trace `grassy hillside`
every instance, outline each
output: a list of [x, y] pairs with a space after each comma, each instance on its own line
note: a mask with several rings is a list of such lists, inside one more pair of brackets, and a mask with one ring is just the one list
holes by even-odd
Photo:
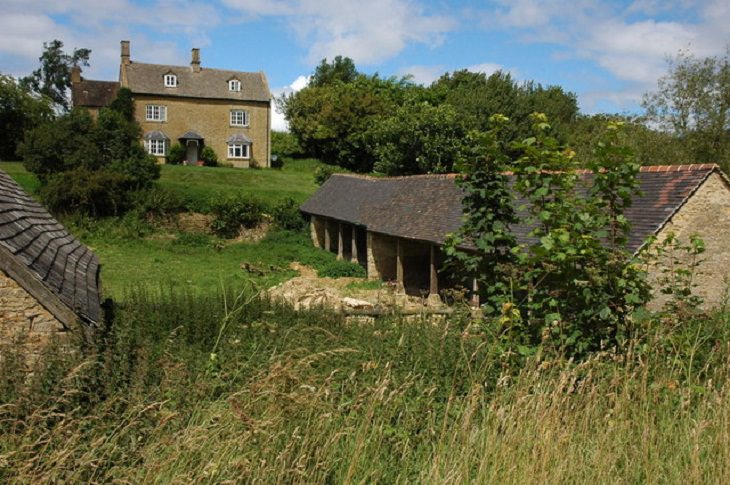
[[[305, 234], [274, 234], [260, 242], [226, 242], [206, 234], [185, 232], [169, 222], [163, 225], [151, 224], [134, 213], [124, 217], [97, 221], [75, 218], [64, 221], [71, 232], [92, 248], [100, 258], [102, 265], [102, 283], [106, 295], [121, 298], [128, 289], [137, 286], [181, 288], [205, 292], [216, 291], [222, 287], [239, 287], [250, 280], [261, 286], [269, 286], [293, 276], [294, 272], [288, 268], [289, 263], [296, 260], [321, 267], [334, 263], [334, 255], [314, 249]], [[287, 197], [302, 202], [315, 191], [314, 172], [319, 163], [315, 160], [287, 160], [283, 169], [241, 169], [177, 166], [163, 165], [159, 185], [173, 191], [191, 208], [206, 208], [211, 200], [233, 193], [245, 193], [258, 198], [271, 207]], [[32, 194], [38, 187], [38, 180], [26, 171], [20, 162], [1, 162], [0, 167]], [[243, 262], [253, 263], [264, 270], [262, 274], [245, 273], [241, 268]]]
[[[286, 160], [283, 169], [237, 169], [233, 168], [163, 165], [159, 184], [163, 187], [172, 190], [185, 200], [204, 202], [214, 196], [243, 191], [255, 196], [268, 203], [274, 203], [288, 196], [299, 202], [303, 202], [316, 188], [313, 176], [316, 167], [322, 164], [316, 160], [305, 159], [303, 160]], [[25, 170], [20, 162], [0, 162], [0, 169], [8, 173], [22, 186], [30, 192], [35, 192], [39, 185], [37, 179]]]

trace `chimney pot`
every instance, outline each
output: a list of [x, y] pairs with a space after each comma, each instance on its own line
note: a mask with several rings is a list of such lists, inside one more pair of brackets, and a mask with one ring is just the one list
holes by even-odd
[[191, 68], [193, 72], [200, 72], [201, 67], [200, 64], [200, 49], [198, 48], [192, 48], [191, 53]]
[[124, 65], [130, 64], [130, 41], [126, 40], [122, 40], [121, 43], [121, 60], [122, 64], [126, 64]]
[[81, 77], [81, 68], [78, 66], [73, 66], [71, 70], [71, 81], [72, 85], [80, 83], [82, 78]]

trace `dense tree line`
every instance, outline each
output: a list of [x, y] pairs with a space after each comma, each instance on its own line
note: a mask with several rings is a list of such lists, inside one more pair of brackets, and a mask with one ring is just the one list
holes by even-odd
[[320, 158], [326, 163], [361, 172], [374, 171], [393, 175], [446, 172], [475, 154], [474, 140], [489, 129], [491, 115], [501, 114], [510, 119], [503, 135], [506, 140], [519, 142], [531, 136], [531, 114], [544, 112], [551, 121], [550, 135], [562, 145], [569, 146], [587, 161], [592, 155], [592, 148], [602, 135], [608, 121], [623, 124], [622, 142], [633, 150], [641, 164], [716, 163], [730, 169], [730, 55], [700, 59], [681, 53], [670, 61], [668, 74], [658, 81], [657, 91], [644, 95], [645, 115], [581, 115], [579, 111], [575, 94], [556, 86], [544, 86], [531, 81], [519, 83], [508, 73], [499, 71], [489, 75], [462, 70], [445, 74], [428, 86], [420, 86], [405, 78], [388, 78], [360, 73], [351, 59], [339, 57], [330, 62], [325, 59], [316, 68], [307, 87], [296, 93], [282, 97], [278, 103], [303, 154]]
[[390, 174], [440, 173], [453, 170], [454, 166], [470, 156], [469, 133], [487, 130], [486, 121], [491, 114], [502, 113], [513, 121], [510, 136], [516, 140], [527, 135], [530, 127], [529, 115], [536, 111], [545, 112], [553, 119], [556, 135], [561, 139], [567, 139], [567, 126], [577, 117], [578, 109], [575, 95], [555, 86], [545, 87], [531, 82], [518, 84], [508, 73], [497, 72], [489, 76], [464, 70], [445, 75], [427, 87], [418, 85], [406, 78], [387, 78], [359, 73], [350, 58], [336, 57], [332, 62], [322, 61], [315, 70], [307, 87], [298, 92], [279, 99], [279, 107], [284, 113], [293, 134], [307, 155], [317, 157], [328, 163], [361, 172], [375, 171]]

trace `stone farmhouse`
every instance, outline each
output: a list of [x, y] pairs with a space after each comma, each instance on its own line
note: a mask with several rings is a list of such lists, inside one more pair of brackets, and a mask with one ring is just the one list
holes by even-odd
[[70, 334], [89, 339], [92, 330], [102, 319], [100, 300], [99, 261], [92, 251], [73, 237], [38, 203], [33, 200], [4, 172], [0, 171], [0, 359], [5, 345], [19, 345], [25, 347], [23, 353], [31, 361], [53, 338], [66, 339]]
[[238, 167], [269, 167], [271, 156], [270, 126], [271, 122], [271, 96], [265, 74], [261, 72], [245, 72], [214, 69], [201, 66], [200, 49], [192, 49], [190, 66], [172, 66], [131, 61], [129, 41], [121, 41], [121, 58], [118, 82], [87, 80], [81, 77], [81, 70], [77, 67], [72, 70], [72, 105], [87, 108], [94, 115], [113, 100], [121, 87], [130, 89], [134, 100], [135, 116], [143, 131], [143, 141], [148, 152], [156, 156], [161, 163], [165, 163], [171, 144], [179, 142], [186, 148], [186, 163], [196, 163], [204, 146], [212, 147], [220, 161]]
[[[301, 206], [301, 211], [309, 216], [313, 243], [318, 247], [337, 253], [338, 258], [350, 260], [365, 267], [369, 278], [395, 281], [409, 294], [438, 295], [440, 290], [451, 285], [449, 275], [442, 270], [443, 254], [441, 249], [448, 234], [457, 232], [462, 222], [461, 190], [455, 185], [455, 175], [430, 175], [384, 178], [335, 174], [308, 200]], [[642, 194], [634, 199], [633, 206], [625, 213], [632, 226], [627, 249], [635, 253], [641, 251], [647, 238], [654, 235], [661, 239], [671, 231], [684, 242], [694, 233], [702, 237], [707, 249], [696, 280], [698, 292], [710, 306], [722, 302], [730, 274], [730, 182], [715, 164], [642, 167], [638, 177]], [[512, 229], [521, 243], [526, 240], [528, 228], [519, 226]], [[650, 282], [656, 282], [661, 270], [655, 267], [649, 274]], [[581, 175], [587, 181], [591, 175], [586, 173]], [[656, 303], [660, 303], [661, 296], [657, 295]]]

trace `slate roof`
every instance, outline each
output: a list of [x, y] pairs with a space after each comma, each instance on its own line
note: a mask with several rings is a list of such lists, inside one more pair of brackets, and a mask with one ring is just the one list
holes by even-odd
[[153, 130], [155, 131], [151, 131], [144, 134], [144, 139], [147, 140], [169, 140], [169, 137], [163, 132], [159, 130]]
[[252, 140], [244, 134], [240, 133], [239, 133], [231, 135], [227, 140], [227, 143], [231, 144], [232, 143], [252, 144]]
[[[99, 272], [100, 268], [97, 256], [86, 246], [71, 236], [65, 228], [47, 212], [45, 208], [31, 198], [6, 174], [0, 170], [0, 247], [12, 254], [16, 261], [20, 262], [27, 267], [31, 275], [83, 321], [87, 323], [98, 323], [101, 317]], [[18, 281], [19, 285], [24, 286], [23, 281]], [[38, 301], [45, 306], [44, 301]]]
[[[462, 193], [455, 183], [455, 174], [381, 178], [336, 174], [330, 177], [315, 194], [301, 206], [302, 212], [352, 223], [382, 234], [442, 244], [448, 234], [458, 230], [462, 220]], [[642, 167], [638, 176], [642, 195], [634, 198], [632, 207], [624, 213], [632, 225], [627, 248], [633, 252], [640, 249], [647, 237], [657, 233], [711, 174], [720, 170], [713, 164], [697, 165], [657, 166]], [[511, 228], [521, 242], [526, 242], [529, 228], [520, 225]], [[580, 177], [589, 185], [592, 174], [584, 171]], [[515, 208], [522, 203], [516, 200]]]
[[108, 106], [115, 98], [120, 86], [119, 82], [88, 80], [82, 80], [81, 82], [72, 84], [72, 100], [73, 106], [94, 107], [100, 108]]
[[[224, 99], [242, 101], [256, 101], [269, 102], [271, 98], [267, 80], [263, 72], [244, 72], [214, 69], [202, 67], [199, 72], [193, 72], [190, 66], [175, 66], [141, 63], [136, 61], [122, 67], [126, 70], [129, 89], [135, 94], [152, 94], [157, 95], [215, 99]], [[177, 76], [178, 87], [164, 87], [164, 75], [171, 73]], [[230, 91], [228, 85], [229, 79], [237, 79], [241, 81], [241, 91]]]

